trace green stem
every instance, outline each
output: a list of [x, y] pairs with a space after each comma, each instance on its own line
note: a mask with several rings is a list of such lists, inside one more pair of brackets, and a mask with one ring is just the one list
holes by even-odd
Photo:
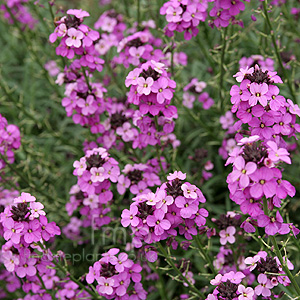
[[140, 29], [140, 0], [137, 0], [137, 28], [139, 32]]
[[92, 88], [90, 84], [89, 79], [86, 73], [86, 71], [84, 67], [82, 67], [82, 71], [87, 85], [89, 90], [92, 91]]
[[223, 91], [224, 76], [225, 70], [224, 65], [226, 46], [226, 41], [227, 43], [226, 37], [227, 31], [227, 27], [226, 27], [223, 32], [222, 45], [221, 55], [220, 62], [220, 75], [219, 82], [220, 86], [219, 95], [221, 103], [221, 111], [223, 107], [224, 106]]
[[[274, 247], [274, 250], [279, 260], [284, 271], [290, 280], [298, 296], [299, 294], [300, 296], [300, 288], [291, 272], [290, 271], [287, 266], [283, 259], [281, 252], [279, 249], [277, 242], [274, 236], [270, 236], [271, 241]], [[267, 200], [264, 196], [263, 201], [263, 206], [264, 214], [268, 216], [269, 216]]]
[[[28, 186], [29, 187], [33, 189], [37, 192], [49, 199], [50, 199], [55, 203], [60, 199], [56, 198], [55, 198], [51, 196], [42, 190], [33, 183], [32, 183], [18, 170], [11, 164], [10, 164], [2, 154], [0, 154], [0, 157], [5, 163], [8, 168], [22, 179]], [[65, 202], [61, 200], [60, 200], [61, 203]]]
[[195, 286], [191, 284], [185, 276], [183, 276], [182, 272], [178, 269], [172, 260], [169, 256], [167, 252], [161, 244], [159, 241], [157, 244], [159, 249], [161, 252], [161, 253], [165, 258], [168, 263], [177, 273], [182, 280], [189, 286], [191, 290], [203, 299], [205, 299], [206, 298], [204, 294], [198, 290]]
[[283, 64], [278, 47], [276, 41], [275, 35], [274, 32], [268, 13], [267, 4], [267, 0], [264, 0], [263, 3], [264, 14], [267, 24], [269, 28], [269, 33], [271, 36], [273, 46], [275, 50], [276, 57], [279, 65], [282, 70], [283, 75], [285, 80], [287, 80], [287, 84], [291, 95], [293, 99], [294, 103], [297, 103], [295, 94], [289, 77], [286, 72], [286, 70], [283, 65]]
[[172, 37], [171, 50], [171, 78], [174, 79], [174, 37]]
[[19, 24], [15, 17], [12, 13], [10, 9], [6, 4], [5, 6], [6, 10], [8, 11], [10, 15], [13, 20], [13, 25], [15, 25], [19, 31], [21, 37], [25, 43], [27, 47], [31, 52], [34, 57], [35, 61], [37, 62], [41, 69], [44, 76], [49, 83], [56, 91], [57, 95], [61, 98], [63, 98], [63, 96], [60, 91], [60, 90], [48, 73], [45, 69], [43, 64], [38, 54], [34, 49], [31, 43], [31, 41], [28, 41], [28, 39], [26, 35], [24, 33], [19, 25]]
[[210, 256], [207, 253], [203, 248], [203, 244], [202, 246], [199, 236], [195, 235], [197, 236], [194, 236], [194, 239], [196, 242], [199, 250], [204, 257], [210, 268], [214, 275], [215, 277], [217, 274], [217, 273], [213, 265], [213, 263]]
[[300, 295], [300, 288], [291, 272], [290, 271], [287, 266], [283, 259], [282, 255], [280, 251], [276, 240], [274, 236], [271, 236], [271, 240], [274, 246], [274, 249], [277, 256], [279, 260], [284, 271], [290, 280], [293, 286], [296, 291], [297, 295]]

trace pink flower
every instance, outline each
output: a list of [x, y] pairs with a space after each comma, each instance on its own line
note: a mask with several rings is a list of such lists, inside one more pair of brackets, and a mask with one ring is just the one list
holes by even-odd
[[197, 187], [194, 185], [192, 185], [182, 184], [181, 188], [183, 192], [184, 197], [188, 198], [195, 199], [198, 197], [197, 192]]
[[14, 254], [10, 251], [5, 251], [7, 252], [2, 252], [2, 256], [3, 262], [8, 272], [14, 272], [15, 269], [18, 264], [19, 266], [19, 259], [17, 255], [12, 255]]
[[256, 105], [258, 101], [259, 101], [262, 106], [266, 106], [268, 103], [267, 98], [265, 95], [268, 91], [268, 85], [265, 83], [259, 84], [254, 82], [250, 84], [250, 91], [252, 95], [250, 96], [249, 101], [250, 106], [252, 106]]
[[3, 234], [4, 239], [8, 241], [10, 239], [15, 244], [19, 244], [21, 235], [22, 230], [23, 232], [24, 226], [22, 223], [16, 222], [11, 218], [8, 218], [4, 223], [4, 236]]
[[163, 104], [167, 98], [168, 101], [169, 100], [171, 100], [173, 96], [173, 92], [168, 88], [169, 86], [169, 82], [167, 78], [165, 77], [160, 77], [155, 83], [154, 81], [152, 88], [151, 87], [152, 92], [157, 93], [157, 101], [159, 104]]
[[160, 209], [154, 211], [154, 215], [149, 215], [146, 220], [147, 221], [147, 225], [151, 227], [154, 227], [154, 233], [157, 235], [161, 235], [165, 232], [163, 231], [170, 229], [171, 225], [171, 224], [168, 220], [164, 219], [165, 213]]
[[278, 210], [276, 213], [276, 218], [274, 217], [270, 217], [263, 214], [259, 215], [257, 218], [257, 222], [259, 227], [264, 227], [265, 229], [266, 234], [273, 236], [274, 235], [279, 231], [283, 223], [283, 220]]
[[251, 272], [256, 268], [257, 264], [257, 262], [262, 258], [258, 255], [253, 256], [255, 257], [247, 257], [245, 260], [245, 264], [250, 265], [252, 265], [249, 268], [250, 272]]
[[237, 181], [239, 178], [239, 187], [244, 188], [248, 186], [250, 182], [249, 175], [255, 172], [257, 168], [257, 165], [253, 162], [248, 162], [246, 165], [244, 159], [242, 156], [238, 156], [235, 161], [234, 164], [235, 168], [232, 172], [229, 178], [233, 181]]
[[233, 244], [235, 242], [235, 238], [234, 235], [236, 232], [236, 231], [235, 227], [231, 226], [230, 226], [225, 229], [227, 230], [221, 230], [219, 234], [220, 236], [220, 241], [221, 245], [225, 245], [227, 242], [231, 244]]
[[271, 294], [270, 288], [271, 290], [273, 287], [272, 283], [271, 282], [267, 277], [265, 274], [259, 274], [257, 278], [257, 281], [261, 284], [255, 287], [255, 294], [257, 295], [261, 295], [264, 297], [269, 297]]
[[98, 292], [104, 294], [110, 295], [113, 294], [114, 279], [110, 278], [106, 278], [102, 276], [99, 278], [97, 278], [98, 285], [97, 288]]
[[245, 286], [240, 284], [238, 287], [238, 291], [242, 294], [238, 296], [238, 299], [241, 300], [252, 300], [254, 295], [254, 291], [253, 288], [249, 287], [245, 288]]
[[235, 77], [236, 77], [237, 82], [242, 82], [246, 74], [252, 74], [254, 72], [254, 68], [253, 67], [249, 68], [248, 65], [245, 69], [241, 68], [239, 72], [238, 72], [234, 75], [232, 76]]
[[22, 258], [19, 265], [16, 270], [16, 273], [18, 277], [23, 278], [27, 275], [30, 276], [34, 276], [36, 273], [36, 269], [34, 265], [36, 264], [36, 259], [34, 258], [28, 258], [22, 257]]
[[125, 81], [125, 86], [128, 87], [131, 85], [137, 85], [137, 81], [139, 74], [140, 76], [141, 70], [142, 69], [137, 68], [135, 69], [128, 74]]
[[254, 173], [250, 175], [251, 179], [255, 182], [250, 188], [250, 195], [255, 198], [258, 199], [262, 197], [264, 195], [268, 198], [272, 197], [276, 192], [276, 182], [274, 178], [273, 177], [273, 170], [266, 167], [263, 167], [259, 169]]
[[68, 13], [66, 14], [73, 15], [79, 19], [81, 19], [85, 17], [89, 17], [90, 15], [89, 13], [81, 9], [70, 9], [66, 12]]
[[140, 76], [137, 80], [138, 87], [137, 88], [137, 92], [142, 95], [142, 94], [149, 95], [151, 91], [151, 88], [149, 88], [153, 85], [154, 81], [152, 77], [148, 77], [145, 81], [145, 78], [141, 77]]
[[268, 141], [267, 144], [269, 147], [268, 151], [269, 153], [269, 157], [273, 162], [277, 162], [280, 160], [281, 160], [289, 164], [291, 164], [291, 160], [289, 156], [289, 152], [286, 149], [282, 148], [278, 148], [277, 144], [276, 143], [272, 141]]
[[103, 167], [95, 168], [97, 167], [93, 167], [90, 169], [91, 177], [91, 181], [94, 182], [102, 182], [107, 178], [104, 175], [105, 169]]
[[32, 202], [36, 201], [36, 199], [33, 195], [32, 197], [29, 193], [22, 192], [20, 197], [14, 199], [14, 203], [23, 203]]
[[118, 255], [118, 258], [114, 257], [112, 257], [111, 261], [110, 259], [110, 263], [115, 266], [116, 271], [120, 273], [124, 271], [125, 267], [128, 268], [129, 268], [133, 265], [133, 261], [129, 259], [128, 260], [128, 255], [125, 253], [123, 252]]
[[30, 215], [29, 219], [32, 220], [36, 218], [39, 218], [40, 215], [44, 215], [45, 217], [46, 213], [42, 210], [44, 207], [44, 205], [42, 203], [38, 202], [31, 202], [30, 205], [30, 211], [31, 215]]
[[190, 200], [186, 199], [185, 197], [179, 196], [175, 198], [175, 203], [178, 208], [180, 208], [180, 213], [181, 217], [186, 218], [190, 218], [192, 215], [197, 213], [198, 209], [198, 201]]
[[182, 173], [181, 171], [176, 171], [173, 173], [169, 173], [168, 177], [167, 175], [167, 180], [169, 180], [169, 181], [173, 180], [177, 178], [181, 180], [187, 179], [186, 178], [186, 173]]
[[137, 227], [139, 223], [139, 218], [137, 217], [136, 216], [138, 212], [138, 207], [135, 205], [131, 205], [130, 208], [130, 210], [126, 209], [125, 208], [122, 212], [121, 219], [121, 223], [123, 227], [127, 227], [130, 225], [134, 227]]
[[166, 11], [166, 19], [169, 23], [170, 22], [176, 23], [181, 21], [182, 19], [181, 15], [183, 11], [183, 9], [179, 6], [175, 8], [173, 6], [169, 6]]
[[71, 28], [69, 29], [68, 30], [68, 37], [65, 42], [68, 47], [70, 47], [75, 46], [73, 47], [78, 48], [80, 47], [82, 43], [81, 40], [83, 39], [84, 35], [81, 31], [74, 29], [76, 28]]

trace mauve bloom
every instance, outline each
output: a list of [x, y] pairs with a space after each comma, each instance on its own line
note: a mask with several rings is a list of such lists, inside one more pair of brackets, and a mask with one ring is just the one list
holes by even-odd
[[14, 199], [14, 203], [21, 203], [32, 202], [36, 201], [36, 198], [28, 193], [22, 192], [20, 197], [18, 197]]
[[2, 252], [2, 259], [5, 266], [8, 272], [14, 272], [15, 269], [18, 264], [19, 266], [19, 259], [17, 255], [12, 255], [14, 254], [10, 251], [4, 251], [6, 252]]
[[97, 288], [98, 292], [109, 295], [113, 294], [114, 279], [110, 278], [106, 278], [102, 276], [99, 278], [97, 278], [98, 285]]
[[130, 210], [126, 209], [123, 210], [121, 217], [121, 223], [123, 227], [127, 227], [130, 225], [134, 227], [137, 227], [139, 223], [139, 218], [135, 216], [138, 212], [138, 207], [135, 205], [131, 205], [130, 208]]
[[244, 159], [242, 156], [238, 156], [234, 162], [234, 165], [236, 169], [233, 170], [229, 178], [233, 181], [237, 181], [239, 178], [239, 187], [244, 188], [248, 186], [250, 182], [249, 175], [254, 173], [257, 169], [257, 165], [253, 162], [248, 162], [246, 165]]
[[167, 78], [165, 77], [161, 77], [156, 81], [154, 82], [151, 88], [152, 92], [157, 93], [157, 101], [159, 104], [163, 104], [167, 98], [168, 101], [169, 100], [171, 100], [173, 96], [173, 94], [171, 90], [169, 88], [169, 82]]
[[67, 33], [68, 35], [68, 37], [65, 42], [68, 47], [70, 47], [75, 46], [73, 47], [78, 48], [80, 47], [82, 43], [81, 40], [83, 39], [84, 35], [81, 31], [77, 30], [74, 28], [70, 28]]
[[23, 257], [19, 265], [16, 270], [16, 273], [18, 277], [23, 278], [27, 275], [30, 276], [34, 276], [36, 273], [36, 269], [34, 266], [36, 263], [36, 259], [34, 258], [28, 258], [26, 259]]
[[22, 230], [23, 232], [24, 226], [22, 223], [16, 222], [11, 218], [7, 218], [9, 219], [6, 219], [3, 225], [4, 225], [4, 236], [3, 234], [4, 239], [8, 241], [10, 239], [15, 244], [19, 244], [21, 235]]
[[44, 205], [42, 203], [38, 202], [31, 202], [30, 205], [30, 211], [31, 215], [29, 217], [30, 220], [32, 220], [36, 218], [40, 218], [38, 217], [42, 215], [44, 216], [47, 214], [42, 210], [44, 207]]
[[238, 291], [242, 294], [238, 296], [238, 299], [241, 300], [252, 300], [254, 295], [254, 291], [253, 288], [249, 287], [245, 288], [245, 286], [240, 284], [238, 287]]
[[256, 105], [258, 101], [259, 101], [262, 106], [266, 106], [268, 104], [268, 100], [266, 96], [265, 95], [268, 91], [268, 85], [265, 83], [259, 84], [254, 82], [250, 84], [250, 91], [252, 94], [249, 99], [249, 103], [251, 107], [252, 106]]
[[241, 68], [239, 72], [238, 72], [232, 77], [236, 77], [236, 81], [238, 82], [242, 82], [246, 74], [252, 74], [254, 72], [254, 68], [253, 67], [249, 68], [248, 65], [245, 69]]
[[259, 215], [257, 218], [257, 222], [259, 227], [264, 227], [265, 229], [266, 234], [273, 236], [274, 235], [279, 231], [283, 222], [283, 220], [278, 210], [276, 213], [276, 218], [274, 217], [270, 217], [263, 214]]
[[146, 79], [142, 77], [139, 77], [137, 80], [137, 84], [138, 84], [137, 88], [137, 92], [142, 95], [142, 94], [149, 95], [151, 91], [151, 88], [149, 88], [153, 85], [154, 81], [152, 77], [149, 77]]
[[149, 227], [154, 227], [154, 233], [157, 235], [161, 235], [165, 232], [163, 231], [170, 229], [171, 225], [171, 224], [168, 220], [164, 219], [165, 214], [162, 209], [158, 209], [154, 211], [154, 215], [149, 215], [146, 220]]
[[270, 288], [271, 290], [273, 287], [273, 286], [270, 281], [265, 274], [259, 274], [257, 278], [257, 281], [261, 284], [255, 287], [255, 294], [257, 295], [261, 295], [264, 297], [269, 297], [271, 294]]
[[286, 149], [282, 148], [278, 148], [277, 144], [273, 141], [268, 141], [267, 144], [269, 147], [269, 149], [267, 149], [269, 153], [269, 157], [273, 162], [277, 162], [280, 160], [281, 160], [289, 164], [291, 164], [291, 160], [289, 156], [290, 155], [288, 151]]
[[182, 196], [178, 196], [175, 200], [175, 203], [178, 208], [180, 208], [180, 213], [181, 217], [186, 218], [190, 218], [192, 215], [197, 213], [198, 209], [198, 201], [193, 200], [189, 200]]
[[220, 241], [221, 245], [225, 245], [227, 242], [231, 244], [233, 244], [235, 242], [235, 238], [234, 235], [236, 232], [236, 231], [235, 227], [231, 226], [230, 226], [225, 229], [227, 230], [221, 230], [219, 234], [220, 236]]
[[260, 198], [264, 195], [268, 198], [272, 197], [276, 192], [276, 182], [274, 178], [273, 177], [273, 171], [267, 167], [263, 167], [259, 169], [249, 177], [255, 182], [250, 188], [250, 195], [255, 198]]

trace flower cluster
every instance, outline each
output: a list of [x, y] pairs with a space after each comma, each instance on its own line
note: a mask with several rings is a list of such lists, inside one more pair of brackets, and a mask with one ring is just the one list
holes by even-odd
[[190, 83], [185, 86], [183, 90], [184, 91], [183, 96], [183, 105], [187, 107], [188, 108], [192, 109], [197, 96], [199, 102], [202, 103], [203, 109], [208, 110], [214, 103], [214, 99], [210, 98], [207, 92], [201, 92], [206, 88], [207, 84], [206, 83], [202, 81], [198, 81], [198, 79], [197, 78], [193, 78], [190, 82]]
[[13, 204], [8, 205], [0, 215], [0, 222], [3, 227], [3, 237], [7, 242], [2, 246], [1, 253], [1, 260], [8, 272], [14, 272], [20, 278], [26, 278], [28, 284], [23, 286], [23, 290], [27, 293], [31, 292], [35, 294], [45, 295], [45, 297], [49, 297], [48, 293], [41, 284], [37, 274], [44, 279], [46, 288], [52, 289], [54, 283], [60, 279], [55, 275], [56, 271], [50, 268], [54, 267], [53, 260], [53, 256], [50, 249], [46, 248], [44, 241], [48, 241], [56, 235], [60, 235], [60, 228], [53, 222], [49, 222], [43, 209], [45, 207], [40, 202], [36, 202], [36, 197], [24, 192], [21, 195], [13, 200]]
[[212, 9], [211, 10], [210, 9], [209, 16], [213, 19], [209, 21], [209, 25], [212, 27], [216, 26], [217, 27], [227, 27], [230, 23], [235, 24], [237, 24], [243, 27], [243, 22], [240, 20], [235, 19], [240, 12], [245, 10], [245, 3], [243, 2], [250, 2], [250, 0], [237, 0], [233, 1], [229, 0], [216, 0], [218, 1], [213, 1], [214, 5]]
[[[241, 69], [235, 76], [241, 86], [234, 85], [230, 93], [233, 106], [232, 110], [240, 120], [235, 123], [233, 127], [237, 130], [236, 139], [238, 144], [231, 152], [226, 164], [233, 163], [233, 170], [227, 178], [231, 199], [241, 206], [242, 212], [251, 216], [241, 226], [248, 232], [255, 232], [254, 224], [264, 228], [267, 235], [286, 234], [292, 230], [297, 231], [292, 224], [285, 224], [278, 210], [275, 216], [266, 215], [263, 209], [263, 200], [267, 201], [269, 210], [273, 211], [274, 207], [281, 207], [281, 201], [288, 196], [293, 197], [296, 189], [287, 181], [282, 179], [281, 162], [291, 164], [287, 144], [283, 138], [285, 136], [289, 137], [300, 131], [300, 127], [296, 122], [296, 115], [300, 115], [300, 110], [291, 100], [287, 100], [279, 94], [279, 88], [273, 83], [282, 83], [281, 79], [276, 73], [266, 70], [264, 71], [257, 65], [251, 68]], [[244, 133], [251, 137], [243, 137]]]
[[84, 18], [89, 16], [89, 13], [85, 11], [76, 9], [71, 9], [67, 11], [67, 16], [62, 17], [59, 21], [56, 22], [56, 27], [54, 32], [50, 35], [49, 39], [51, 43], [54, 43], [58, 37], [62, 38], [59, 45], [56, 50], [57, 55], [60, 55], [69, 59], [73, 58], [75, 54], [82, 55], [81, 60], [85, 60], [91, 63], [93, 63], [89, 60], [93, 59], [93, 55], [95, 50], [94, 46], [94, 42], [98, 40], [100, 36], [98, 32], [90, 29], [88, 26], [83, 24]]
[[[127, 188], [129, 188], [131, 193], [135, 195], [142, 194], [146, 193], [150, 191], [149, 187], [153, 187], [161, 184], [160, 178], [159, 178], [158, 174], [160, 170], [159, 162], [155, 159], [151, 159], [147, 164], [135, 164], [133, 165], [127, 164], [122, 171], [123, 174], [119, 176], [118, 180], [117, 189], [120, 195], [124, 194]], [[167, 166], [162, 162], [165, 168]]]
[[131, 259], [129, 259], [127, 254], [116, 248], [112, 248], [106, 253], [102, 254], [102, 258], [98, 261], [94, 263], [94, 265], [89, 267], [89, 272], [86, 276], [86, 280], [88, 284], [92, 284], [96, 280], [97, 284], [96, 288], [100, 296], [110, 299], [116, 298], [117, 299], [146, 299], [147, 293], [143, 288], [141, 281], [142, 277], [141, 274], [142, 268], [139, 264], [135, 264]]
[[176, 87], [175, 81], [171, 80], [166, 72], [164, 64], [151, 60], [141, 65], [141, 67], [137, 68], [130, 72], [126, 78], [125, 83], [126, 87], [131, 86], [128, 96], [128, 102], [139, 106], [139, 110], [143, 116], [149, 112], [152, 116], [157, 116], [160, 112], [167, 118], [177, 118], [177, 111], [176, 107], [170, 105], [171, 100]]
[[100, 37], [97, 41], [95, 45], [95, 49], [100, 55], [104, 55], [108, 52], [111, 47], [116, 47], [123, 38], [124, 36], [124, 32], [126, 29], [126, 25], [123, 21], [123, 15], [119, 14], [113, 10], [108, 10], [103, 13], [99, 18], [94, 25], [94, 28], [97, 30], [101, 29], [102, 32]]
[[206, 222], [206, 218], [208, 214], [207, 210], [203, 208], [199, 208], [200, 203], [204, 203], [206, 200], [199, 188], [187, 182], [183, 182], [187, 175], [177, 171], [167, 177], [168, 181], [160, 186], [154, 194], [152, 192], [141, 194], [134, 198], [129, 210], [127, 209], [123, 210], [121, 217], [121, 224], [125, 227], [131, 226], [134, 236], [133, 243], [136, 248], [140, 248], [143, 240], [147, 244], [151, 244], [168, 238], [177, 236], [176, 228], [179, 230], [179, 234], [192, 241], [192, 236], [199, 234], [197, 228], [203, 229]]
[[[106, 109], [107, 104], [104, 98], [104, 94], [106, 90], [101, 83], [93, 83], [87, 84], [83, 74], [75, 71], [76, 72], [69, 72], [65, 73], [65, 80], [68, 82], [66, 86], [65, 96], [62, 100], [62, 104], [65, 108], [68, 117], [72, 117], [75, 124], [80, 124], [81, 126], [85, 126], [89, 128], [93, 134], [104, 132], [104, 128], [100, 121], [100, 117]], [[78, 74], [79, 78], [76, 78]]]
[[[197, 35], [199, 31], [197, 27], [200, 22], [205, 22], [208, 16], [208, 11], [211, 18], [208, 24], [212, 27], [227, 27], [230, 23], [235, 24], [243, 25], [242, 21], [236, 19], [236, 17], [240, 12], [245, 10], [245, 5], [243, 1], [250, 2], [250, 0], [239, 0], [235, 1], [227, 0], [219, 0], [215, 1], [207, 0], [200, 1], [188, 0], [181, 1], [171, 0], [164, 3], [160, 10], [160, 14], [165, 15], [168, 23], [165, 29], [166, 36], [173, 36], [175, 31], [180, 32], [184, 32], [184, 38], [188, 40]], [[213, 2], [213, 7], [209, 10], [208, 2]]]
[[1, 157], [2, 156], [10, 163], [14, 163], [14, 153], [13, 151], [19, 148], [21, 144], [21, 140], [19, 128], [15, 125], [11, 124], [8, 124], [6, 118], [4, 117], [0, 114], [0, 155], [1, 153], [0, 159], [0, 170], [4, 168], [5, 166], [5, 162]]
[[197, 35], [199, 31], [197, 27], [200, 22], [204, 22], [207, 18], [208, 0], [203, 1], [199, 2], [191, 0], [177, 1], [172, 0], [164, 3], [160, 10], [160, 14], [165, 15], [168, 23], [165, 29], [166, 35], [170, 37], [174, 35], [174, 31], [180, 32], [184, 32], [184, 38], [189, 41], [192, 37]]
[[248, 67], [255, 67], [255, 65], [259, 65], [263, 72], [267, 71], [266, 70], [274, 72], [274, 60], [270, 58], [269, 57], [265, 58], [261, 55], [252, 55], [249, 57], [242, 57], [239, 61], [239, 67], [244, 69]]
[[[271, 257], [264, 251], [260, 251], [253, 257], [242, 258], [241, 271], [228, 270], [217, 275], [210, 283], [216, 286], [212, 294], [208, 295], [207, 300], [227, 299], [234, 300], [232, 299], [245, 300], [251, 300], [256, 299], [257, 296], [268, 297], [279, 297], [271, 290], [280, 284], [287, 286], [290, 284], [290, 280], [283, 271], [280, 261], [277, 257]], [[288, 259], [284, 260], [290, 270], [293, 270], [294, 266]], [[227, 259], [231, 252], [228, 250], [222, 249]], [[246, 282], [249, 287], [244, 287]]]
[[71, 193], [70, 201], [66, 206], [67, 211], [70, 216], [78, 209], [81, 216], [83, 216], [83, 221], [76, 218], [71, 220], [72, 230], [70, 233], [69, 230], [64, 231], [70, 239], [77, 234], [74, 234], [74, 227], [79, 229], [81, 226], [85, 227], [92, 226], [95, 228], [99, 228], [104, 225], [109, 224], [111, 219], [106, 214], [110, 212], [110, 208], [107, 204], [113, 199], [113, 194], [110, 188], [112, 182], [116, 183], [120, 174], [120, 170], [118, 166], [118, 162], [109, 155], [105, 148], [100, 147], [85, 151], [87, 154], [78, 161], [75, 161], [73, 165], [75, 169], [73, 173], [77, 178], [77, 184], [71, 188], [70, 195]]
[[49, 38], [50, 42], [54, 43], [58, 37], [62, 38], [59, 45], [56, 49], [57, 54], [72, 60], [76, 54], [76, 59], [71, 63], [69, 67], [66, 66], [63, 73], [59, 73], [56, 83], [60, 85], [66, 82], [65, 96], [62, 101], [62, 105], [64, 106], [68, 116], [72, 116], [74, 123], [89, 127], [92, 133], [98, 133], [102, 132], [104, 128], [100, 123], [100, 116], [106, 109], [106, 105], [104, 97], [106, 90], [101, 83], [91, 83], [92, 73], [96, 71], [101, 72], [103, 68], [104, 60], [100, 58], [95, 46], [100, 37], [99, 32], [93, 30], [83, 23], [84, 17], [90, 16], [88, 12], [75, 9], [71, 9], [67, 11], [67, 16], [62, 17], [56, 24], [57, 26]]
[[29, 0], [4, 0], [4, 4], [0, 5], [0, 11], [1, 9], [4, 13], [4, 17], [8, 20], [10, 24], [14, 24], [14, 19], [24, 25], [24, 30], [26, 26], [27, 27], [31, 29], [32, 29], [36, 26], [35, 25], [37, 22], [29, 11], [26, 6], [25, 6], [28, 1]]

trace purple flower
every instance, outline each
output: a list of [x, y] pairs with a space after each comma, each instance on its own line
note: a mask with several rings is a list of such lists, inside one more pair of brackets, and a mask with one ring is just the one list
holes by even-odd
[[164, 219], [165, 214], [163, 210], [159, 209], [158, 209], [154, 211], [154, 215], [149, 215], [146, 220], [149, 227], [154, 227], [154, 233], [157, 235], [161, 235], [165, 232], [163, 231], [170, 229], [171, 225], [171, 224], [168, 220]]
[[16, 273], [18, 277], [23, 278], [27, 275], [30, 276], [34, 276], [36, 273], [36, 269], [34, 265], [36, 264], [36, 259], [34, 258], [29, 258], [21, 257], [20, 263], [16, 270]]
[[219, 234], [220, 236], [220, 241], [221, 245], [225, 245], [227, 242], [231, 244], [233, 244], [235, 242], [235, 238], [234, 235], [236, 232], [236, 231], [235, 227], [231, 226], [230, 226], [225, 229], [227, 230], [221, 230]]
[[156, 81], [154, 82], [151, 88], [152, 92], [157, 93], [157, 101], [159, 104], [163, 104], [167, 98], [168, 101], [169, 100], [171, 100], [173, 96], [173, 92], [169, 89], [169, 82], [167, 78], [165, 77], [161, 77]]
[[9, 219], [6, 219], [3, 225], [4, 225], [4, 236], [3, 234], [4, 239], [8, 241], [10, 239], [15, 244], [19, 244], [21, 235], [22, 230], [23, 232], [24, 226], [23, 224], [18, 222], [14, 222], [12, 218], [7, 218]]
[[239, 156], [235, 159], [234, 164], [235, 168], [232, 172], [229, 178], [233, 181], [237, 181], [239, 178], [239, 187], [244, 188], [248, 186], [250, 182], [249, 175], [254, 173], [257, 169], [257, 165], [253, 162], [248, 162], [246, 165], [243, 156]]
[[282, 148], [278, 148], [277, 144], [276, 143], [272, 141], [268, 141], [267, 144], [269, 147], [268, 152], [269, 152], [268, 156], [273, 162], [277, 162], [280, 160], [281, 160], [289, 164], [291, 164], [291, 160], [289, 156], [289, 152], [286, 149]]
[[245, 286], [240, 284], [238, 287], [238, 291], [242, 294], [238, 296], [238, 300], [252, 300], [254, 296], [254, 292], [253, 288], [249, 287], [245, 288]]
[[250, 84], [250, 91], [252, 95], [250, 96], [249, 101], [250, 106], [253, 106], [257, 104], [259, 101], [262, 106], [266, 106], [268, 103], [267, 98], [265, 95], [268, 91], [268, 85], [265, 83], [259, 84], [254, 82]]
[[78, 48], [80, 47], [82, 43], [81, 40], [83, 39], [84, 35], [81, 31], [77, 30], [74, 28], [69, 28], [67, 32], [68, 36], [68, 37], [65, 42], [68, 47], [70, 47], [75, 46], [73, 47]]
[[272, 197], [275, 194], [276, 190], [276, 182], [274, 178], [273, 177], [273, 171], [270, 169], [266, 167], [262, 167], [261, 169], [256, 170], [256, 172], [252, 174], [251, 174], [250, 178], [255, 182], [250, 188], [250, 195], [255, 198], [259, 199], [260, 198], [264, 195], [268, 198]]
[[136, 216], [138, 212], [138, 207], [135, 205], [131, 205], [130, 208], [130, 210], [126, 209], [123, 210], [121, 217], [121, 223], [123, 227], [127, 227], [130, 225], [134, 227], [137, 227], [139, 223], [139, 218], [137, 217]]
[[271, 282], [267, 277], [265, 274], [259, 274], [257, 278], [257, 281], [261, 284], [255, 287], [255, 294], [258, 295], [262, 295], [263, 297], [267, 297], [271, 296], [271, 291], [269, 290], [273, 288], [273, 286]]
[[276, 218], [274, 217], [270, 217], [263, 214], [259, 215], [257, 218], [257, 222], [259, 227], [264, 227], [265, 229], [266, 234], [273, 236], [274, 235], [279, 231], [283, 222], [283, 220], [278, 210], [276, 213]]
[[186, 218], [190, 218], [192, 215], [197, 213], [198, 209], [198, 201], [186, 199], [186, 198], [182, 196], [178, 196], [175, 200], [175, 203], [178, 208], [180, 208], [180, 213], [181, 217]]
[[137, 89], [137, 91], [141, 96], [142, 94], [149, 95], [151, 91], [151, 86], [153, 85], [154, 81], [152, 77], [149, 77], [146, 79], [142, 77], [139, 77], [137, 80], [137, 85], [138, 83]]
[[97, 278], [98, 285], [97, 288], [98, 292], [104, 294], [110, 295], [113, 294], [114, 290], [113, 289], [114, 283], [114, 279], [110, 278], [106, 278], [102, 276], [99, 278]]

